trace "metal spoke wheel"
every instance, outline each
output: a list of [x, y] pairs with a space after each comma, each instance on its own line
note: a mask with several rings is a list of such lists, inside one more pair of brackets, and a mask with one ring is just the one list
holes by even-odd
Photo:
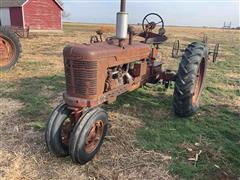
[[218, 42], [215, 46], [213, 54], [213, 62], [216, 62], [218, 56], [219, 50], [219, 44]]
[[142, 27], [144, 32], [150, 31], [154, 30], [157, 26], [160, 26], [160, 29], [164, 29], [164, 22], [161, 16], [155, 13], [151, 13], [147, 15], [146, 15], [143, 20], [142, 23]]
[[103, 142], [103, 141], [108, 129], [108, 119], [107, 114], [103, 109], [99, 108], [94, 108], [84, 113], [78, 122], [75, 126], [73, 131], [72, 134], [70, 142], [70, 154], [72, 158], [73, 161], [82, 164], [84, 164], [91, 160], [96, 154], [99, 150]]
[[96, 36], [91, 36], [90, 42], [91, 44], [96, 43], [100, 42], [99, 41], [98, 37]]
[[202, 40], [203, 43], [207, 44], [208, 42], [208, 36], [205, 34], [204, 33]]
[[179, 56], [180, 46], [180, 41], [178, 40], [176, 40], [173, 45], [172, 52], [172, 58], [177, 58]]

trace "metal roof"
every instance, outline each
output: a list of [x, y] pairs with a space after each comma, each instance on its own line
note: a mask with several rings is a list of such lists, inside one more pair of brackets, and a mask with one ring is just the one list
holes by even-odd
[[[15, 7], [21, 7], [24, 3], [28, 1], [29, 0], [0, 0], [0, 8], [4, 8]], [[63, 10], [63, 8], [57, 0], [54, 0], [61, 9]]]
[[20, 7], [28, 0], [0, 0], [0, 7], [4, 8], [11, 7]]

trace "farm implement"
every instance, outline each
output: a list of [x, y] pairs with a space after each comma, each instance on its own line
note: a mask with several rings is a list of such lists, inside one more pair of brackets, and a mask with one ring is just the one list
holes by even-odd
[[[68, 45], [63, 49], [66, 87], [66, 91], [63, 95], [64, 103], [56, 107], [51, 114], [48, 121], [45, 133], [45, 139], [49, 151], [57, 156], [65, 156], [70, 155], [73, 161], [84, 164], [91, 160], [99, 150], [108, 131], [108, 116], [105, 110], [99, 106], [103, 104], [111, 104], [122, 94], [133, 91], [143, 86], [147, 83], [157, 84], [162, 81], [165, 85], [172, 81], [176, 82], [173, 97], [173, 102], [174, 112], [181, 117], [189, 116], [195, 113], [199, 107], [199, 102], [203, 87], [209, 55], [209, 49], [207, 43], [203, 42], [194, 42], [188, 45], [180, 62], [178, 72], [163, 68], [163, 63], [159, 57], [160, 46], [168, 39], [165, 35], [164, 21], [158, 14], [152, 13], [144, 17], [142, 24], [142, 32], [136, 32], [134, 26], [128, 26], [128, 14], [126, 11], [126, 0], [121, 0], [121, 4], [120, 11], [117, 15], [116, 36], [103, 39], [103, 31], [97, 31], [97, 35], [91, 37], [89, 44]], [[136, 36], [141, 37], [141, 41], [133, 40]]]
[[[186, 46], [187, 46], [186, 44], [182, 44], [181, 45], [180, 40], [176, 40], [173, 45], [172, 50], [172, 58], [178, 58], [182, 56], [185, 51]], [[218, 58], [220, 44], [218, 42], [214, 47], [212, 51], [209, 47], [209, 55], [212, 55], [212, 61], [215, 62], [217, 61], [217, 56]], [[208, 39], [206, 35], [204, 35], [202, 39], [202, 42], [206, 44], [208, 43]], [[183, 45], [185, 48], [182, 48]]]

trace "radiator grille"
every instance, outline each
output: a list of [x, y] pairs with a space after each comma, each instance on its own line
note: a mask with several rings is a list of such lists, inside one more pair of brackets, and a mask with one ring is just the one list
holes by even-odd
[[66, 84], [67, 92], [74, 95], [81, 96], [96, 95], [97, 79], [96, 81], [97, 73], [97, 62], [93, 61], [78, 61], [70, 60], [66, 59], [64, 64], [65, 66], [65, 72]]

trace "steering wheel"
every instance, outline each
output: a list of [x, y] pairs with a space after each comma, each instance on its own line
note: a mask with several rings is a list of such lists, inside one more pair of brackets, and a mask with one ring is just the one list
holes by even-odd
[[144, 32], [148, 32], [153, 30], [158, 26], [156, 25], [160, 25], [160, 29], [164, 29], [164, 22], [161, 16], [155, 13], [149, 13], [151, 14], [147, 14], [144, 18], [142, 22], [142, 27]]

